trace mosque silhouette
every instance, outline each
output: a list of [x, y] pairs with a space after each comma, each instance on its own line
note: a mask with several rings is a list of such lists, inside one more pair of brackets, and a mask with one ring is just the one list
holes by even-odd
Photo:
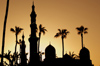
[[23, 33], [22, 40], [22, 44], [20, 46], [20, 60], [19, 64], [15, 65], [14, 64], [14, 63], [10, 61], [10, 63], [9, 61], [10, 66], [34, 66], [34, 64], [38, 65], [39, 64], [52, 64], [50, 65], [55, 64], [63, 64], [61, 65], [65, 64], [67, 66], [94, 66], [92, 63], [91, 59], [90, 61], [90, 51], [85, 47], [82, 48], [79, 53], [79, 58], [72, 58], [70, 55], [66, 54], [61, 58], [57, 58], [56, 55], [56, 51], [54, 47], [50, 44], [46, 47], [45, 52], [45, 57], [44, 61], [41, 61], [42, 56], [37, 52], [38, 50], [37, 49], [37, 45], [38, 37], [36, 35], [37, 26], [36, 22], [36, 18], [37, 14], [35, 12], [35, 7], [33, 3], [32, 7], [32, 11], [30, 15], [31, 19], [31, 23], [30, 26], [31, 30], [31, 34], [28, 40], [29, 40], [30, 46], [30, 54], [28, 63], [27, 61], [27, 56], [25, 50], [26, 47], [24, 37], [25, 37]]
[[29, 39], [30, 45], [30, 58], [29, 65], [32, 66], [34, 65], [32, 64], [40, 64], [38, 63], [43, 64], [65, 64], [69, 66], [93, 66], [93, 65], [90, 59], [90, 54], [89, 50], [85, 47], [83, 47], [80, 51], [79, 58], [81, 59], [74, 59], [67, 54], [64, 55], [63, 58], [56, 58], [56, 51], [54, 47], [50, 44], [50, 45], [46, 47], [45, 52], [45, 57], [44, 61], [41, 62], [40, 60], [39, 53], [37, 53], [37, 40], [38, 40], [36, 36], [36, 31], [37, 27], [36, 22], [36, 16], [37, 16], [35, 12], [35, 8], [34, 3], [32, 7], [32, 12], [30, 16], [31, 16], [31, 26], [30, 24], [31, 30], [31, 35]]

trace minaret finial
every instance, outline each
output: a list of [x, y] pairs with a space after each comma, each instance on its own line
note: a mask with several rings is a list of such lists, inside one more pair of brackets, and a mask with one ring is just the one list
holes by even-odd
[[49, 45], [51, 45], [51, 41], [49, 41]]
[[33, 1], [33, 6], [34, 4], [34, 0]]
[[33, 0], [32, 6], [34, 7], [34, 2]]
[[32, 6], [32, 11], [30, 15], [31, 17], [31, 24], [34, 23], [36, 23], [36, 16], [37, 16], [35, 12], [34, 0]]
[[22, 37], [23, 41], [25, 36], [24, 35], [24, 31]]

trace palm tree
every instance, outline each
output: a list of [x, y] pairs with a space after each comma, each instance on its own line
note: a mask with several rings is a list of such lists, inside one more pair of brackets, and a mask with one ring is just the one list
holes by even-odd
[[15, 25], [15, 30], [12, 28], [9, 30], [15, 33], [16, 39], [15, 51], [15, 53], [16, 53], [18, 40], [18, 35], [23, 29], [16, 26]]
[[45, 31], [47, 31], [44, 26], [43, 28], [41, 24], [39, 26], [39, 35], [38, 46], [38, 54], [39, 52], [40, 42], [41, 34], [42, 32], [44, 36], [45, 35]]
[[7, 0], [6, 12], [5, 16], [4, 25], [3, 31], [2, 44], [2, 54], [1, 63], [3, 66], [3, 58], [4, 50], [5, 38], [6, 26], [7, 19], [8, 13], [9, 4], [9, 0]]
[[78, 31], [79, 36], [81, 34], [82, 48], [83, 48], [83, 34], [89, 33], [87, 32], [88, 28], [84, 28], [84, 26], [80, 26], [82, 27], [78, 27], [76, 28]]
[[60, 32], [56, 33], [57, 34], [53, 37], [57, 37], [56, 38], [60, 36], [61, 36], [62, 42], [62, 56], [64, 56], [64, 38], [66, 38], [66, 37], [69, 32], [69, 31], [66, 30], [68, 29], [61, 29], [63, 30], [59, 29], [57, 30]]
[[79, 56], [77, 55], [73, 52], [70, 52], [69, 50], [69, 56], [73, 59], [79, 59]]

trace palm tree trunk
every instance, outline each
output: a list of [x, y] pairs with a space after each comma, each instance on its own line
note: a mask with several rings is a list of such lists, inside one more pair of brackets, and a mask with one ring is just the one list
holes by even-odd
[[9, 0], [7, 0], [6, 12], [5, 17], [4, 24], [3, 33], [2, 46], [2, 54], [1, 63], [3, 66], [3, 58], [4, 50], [5, 38], [6, 26], [7, 19], [8, 11], [9, 4]]
[[81, 35], [82, 47], [83, 49], [83, 34], [81, 34]]
[[17, 59], [18, 61], [17, 55], [17, 51], [16, 53], [17, 49], [17, 33], [16, 35], [16, 40], [15, 51], [15, 64], [17, 64]]
[[41, 32], [39, 32], [39, 36], [38, 47], [38, 54], [39, 52], [40, 44]]
[[16, 43], [15, 48], [15, 52], [16, 54], [17, 46], [17, 33], [16, 36]]
[[64, 55], [64, 41], [62, 36], [62, 58]]

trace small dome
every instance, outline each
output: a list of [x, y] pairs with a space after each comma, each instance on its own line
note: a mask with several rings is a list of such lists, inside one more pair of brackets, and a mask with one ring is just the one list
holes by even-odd
[[85, 52], [89, 53], [89, 50], [85, 47], [84, 47], [79, 51], [83, 53], [83, 52], [87, 53]]
[[51, 45], [50, 45], [46, 47], [46, 51], [47, 49], [49, 51], [50, 49], [50, 51], [53, 50], [55, 51], [55, 48]]
[[80, 50], [80, 54], [78, 55], [80, 55], [80, 59], [90, 59], [90, 54], [89, 50], [85, 47], [84, 47]]
[[48, 58], [55, 58], [56, 54], [55, 52], [55, 48], [51, 45], [47, 46], [47, 48], [45, 50], [45, 57]]

